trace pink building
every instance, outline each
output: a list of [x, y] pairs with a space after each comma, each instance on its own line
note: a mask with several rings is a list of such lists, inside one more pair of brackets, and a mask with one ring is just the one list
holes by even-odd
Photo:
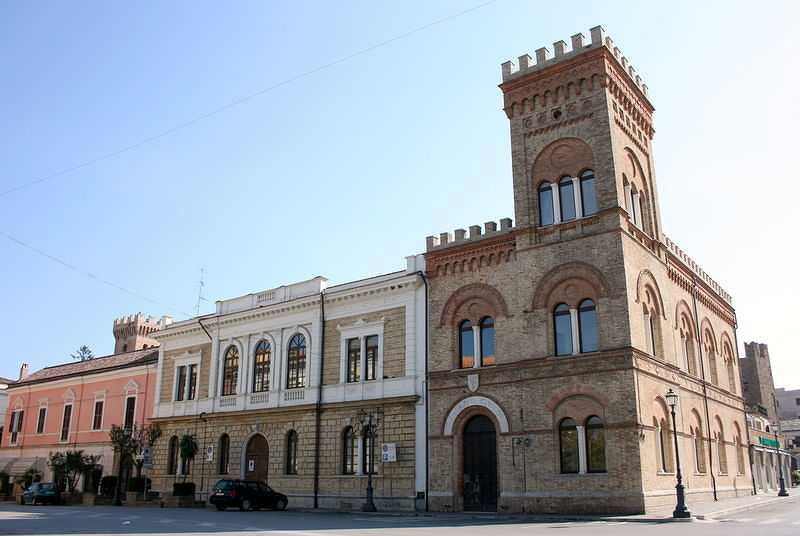
[[19, 380], [7, 388], [8, 404], [4, 417], [3, 435], [0, 439], [0, 469], [13, 476], [22, 475], [30, 466], [38, 469], [46, 480], [53, 478], [47, 463], [49, 454], [56, 451], [79, 450], [98, 456], [103, 475], [115, 473], [115, 460], [108, 434], [112, 426], [144, 425], [152, 414], [158, 356], [157, 342], [149, 337], [154, 328], [159, 329], [166, 320], [155, 321], [140, 314], [115, 320], [114, 327], [116, 346], [122, 352], [89, 360], [48, 367], [27, 375], [27, 365], [22, 366]]

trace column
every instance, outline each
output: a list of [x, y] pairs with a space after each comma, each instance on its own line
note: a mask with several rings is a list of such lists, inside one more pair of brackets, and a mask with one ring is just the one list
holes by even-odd
[[572, 180], [575, 199], [576, 211], [576, 218], [580, 218], [584, 216], [583, 211], [581, 194], [580, 183], [580, 179], [577, 177], [572, 177], [571, 180]]
[[587, 474], [587, 461], [586, 442], [586, 438], [585, 427], [582, 425], [577, 425], [578, 444], [579, 460], [579, 474]]
[[[366, 337], [362, 335], [359, 337], [360, 351], [359, 357], [360, 361], [360, 367], [359, 382], [363, 383], [365, 380], [367, 371], [366, 364]], [[346, 363], [346, 357], [344, 362]], [[347, 366], [345, 363], [345, 368]], [[347, 369], [346, 372], [347, 375]]]
[[561, 222], [560, 201], [560, 197], [559, 192], [558, 183], [553, 183], [551, 186], [552, 198], [553, 202], [554, 224], [557, 224]]
[[476, 326], [472, 326], [474, 342], [474, 359], [473, 368], [479, 368], [481, 365], [481, 358], [480, 333], [480, 325]]
[[570, 311], [572, 334], [573, 345], [572, 346], [572, 355], [576, 355], [580, 353], [580, 336], [579, 331], [578, 312], [576, 308], [572, 307], [571, 306]]

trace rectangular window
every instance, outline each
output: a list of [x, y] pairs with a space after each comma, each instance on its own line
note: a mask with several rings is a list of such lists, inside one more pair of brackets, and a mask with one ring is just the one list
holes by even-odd
[[186, 385], [186, 379], [187, 379], [185, 366], [178, 366], [176, 373], [176, 385], [175, 400], [180, 401], [184, 400]]
[[92, 430], [100, 430], [102, 427], [104, 404], [104, 400], [96, 400], [94, 407], [93, 419]]
[[64, 406], [64, 408], [60, 438], [61, 442], [65, 442], [68, 440], [71, 421], [72, 407], [71, 403]]
[[44, 432], [46, 419], [47, 407], [40, 407], [39, 410], [37, 422], [37, 434], [43, 434]]
[[197, 364], [191, 364], [188, 368], [188, 386], [186, 400], [194, 400], [196, 396], [197, 386]]
[[24, 410], [17, 410], [12, 413], [11, 417], [10, 430], [11, 433], [10, 442], [12, 445], [17, 443], [18, 439], [18, 434], [22, 431], [23, 427]]
[[800, 398], [797, 398], [795, 399], [796, 405], [800, 406]]
[[132, 429], [135, 419], [135, 414], [136, 396], [130, 396], [126, 398], [125, 414], [124, 419], [124, 428], [128, 430]]
[[359, 382], [361, 378], [361, 343], [359, 338], [351, 338], [346, 341], [347, 357], [347, 382], [352, 383]]
[[366, 371], [365, 380], [375, 380], [377, 377], [377, 367], [379, 344], [379, 337], [376, 335], [366, 337], [366, 361], [365, 365]]

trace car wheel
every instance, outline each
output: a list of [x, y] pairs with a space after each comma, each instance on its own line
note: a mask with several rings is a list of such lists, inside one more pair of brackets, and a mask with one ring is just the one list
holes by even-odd
[[37, 505], [37, 501], [35, 497], [34, 496], [31, 500], [30, 505], [35, 506]]
[[287, 500], [282, 498], [281, 498], [276, 501], [275, 505], [275, 509], [278, 510], [282, 511], [286, 509], [287, 505]]
[[240, 506], [240, 510], [243, 511], [247, 511], [251, 510], [252, 506], [251, 501], [248, 499], [242, 499]]

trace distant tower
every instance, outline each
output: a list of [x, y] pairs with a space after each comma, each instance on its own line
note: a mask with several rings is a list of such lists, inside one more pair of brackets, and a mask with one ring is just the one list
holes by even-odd
[[771, 422], [775, 422], [777, 418], [774, 384], [768, 348], [767, 344], [755, 342], [745, 343], [745, 357], [740, 360], [741, 376], [743, 396], [748, 406], [754, 406], [767, 416]]
[[154, 332], [172, 323], [172, 318], [168, 316], [164, 316], [157, 320], [149, 316], [145, 317], [141, 312], [136, 314], [115, 319], [113, 329], [115, 340], [115, 348], [114, 353], [123, 353], [142, 349], [148, 347], [158, 346], [158, 342], [149, 336]]

